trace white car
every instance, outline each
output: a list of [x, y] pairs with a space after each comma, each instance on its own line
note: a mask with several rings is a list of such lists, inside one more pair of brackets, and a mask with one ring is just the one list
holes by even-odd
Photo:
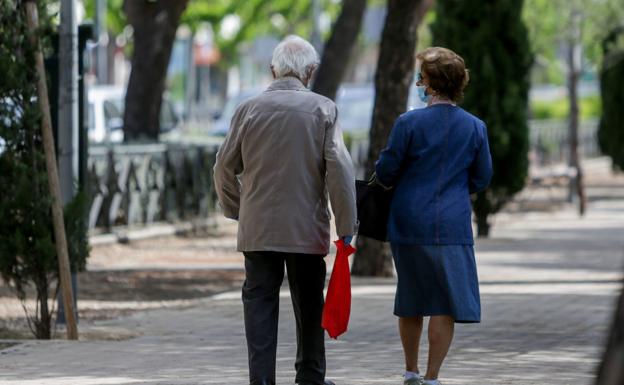
[[[124, 137], [123, 130], [123, 118], [125, 98], [125, 88], [116, 86], [94, 86], [89, 88], [88, 95], [88, 115], [89, 119], [88, 132], [89, 141], [93, 143], [118, 143], [123, 142]], [[174, 110], [171, 101], [163, 97], [160, 116], [161, 133], [172, 131], [178, 127], [179, 119]]]

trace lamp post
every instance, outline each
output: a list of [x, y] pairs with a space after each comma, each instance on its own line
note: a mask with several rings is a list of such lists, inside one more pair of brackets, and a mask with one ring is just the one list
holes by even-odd
[[58, 103], [59, 107], [58, 122], [58, 147], [59, 169], [62, 199], [64, 204], [68, 203], [75, 194], [75, 185], [78, 167], [78, 158], [77, 154], [78, 144], [78, 102], [77, 93], [78, 79], [77, 26], [75, 0], [62, 0], [60, 12], [59, 41], [59, 96]]

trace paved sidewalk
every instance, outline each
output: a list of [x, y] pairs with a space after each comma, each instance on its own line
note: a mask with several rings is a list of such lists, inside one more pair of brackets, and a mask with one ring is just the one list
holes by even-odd
[[[606, 200], [592, 203], [586, 218], [579, 219], [571, 208], [555, 213], [503, 214], [497, 216], [491, 239], [478, 242], [477, 248], [483, 307], [483, 322], [478, 325], [457, 325], [455, 342], [440, 375], [444, 384], [550, 384], [589, 384], [601, 354], [603, 342], [616, 296], [620, 289], [624, 262], [624, 200]], [[129, 317], [82, 326], [83, 329], [115, 329], [141, 334], [136, 338], [124, 341], [50, 342], [26, 342], [0, 352], [0, 384], [6, 385], [193, 384], [241, 385], [247, 383], [246, 354], [242, 323], [242, 306], [237, 291], [198, 301], [189, 309], [167, 309], [141, 312]], [[393, 279], [354, 279], [352, 317], [349, 333], [338, 341], [328, 341], [328, 375], [340, 385], [401, 384], [402, 356], [395, 318], [392, 314], [394, 283]], [[294, 328], [290, 302], [284, 289], [281, 311], [278, 371], [278, 384], [293, 384]], [[427, 356], [424, 352], [420, 361], [424, 364]]]

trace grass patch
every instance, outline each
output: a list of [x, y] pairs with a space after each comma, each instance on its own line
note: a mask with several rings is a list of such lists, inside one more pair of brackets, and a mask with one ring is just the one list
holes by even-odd
[[[29, 330], [25, 330], [8, 328], [0, 325], [0, 340], [15, 340], [32, 339], [34, 338], [32, 334]], [[2, 345], [7, 344], [11, 345], [10, 343], [0, 342], [0, 349], [3, 349]]]

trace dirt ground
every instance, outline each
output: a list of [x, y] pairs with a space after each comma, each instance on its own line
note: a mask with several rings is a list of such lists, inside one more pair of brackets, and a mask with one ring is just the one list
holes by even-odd
[[[229, 270], [181, 270], [175, 271], [141, 270], [84, 272], [78, 274], [79, 300], [79, 318], [81, 323], [91, 323], [95, 321], [114, 318], [131, 314], [135, 312], [159, 308], [172, 307], [186, 308], [193, 305], [193, 299], [205, 298], [218, 293], [229, 291], [241, 286], [244, 276], [244, 271], [228, 269]], [[0, 290], [0, 309], [4, 309], [0, 322], [0, 339], [19, 339], [31, 337], [23, 309], [15, 298], [10, 288], [3, 286]], [[31, 305], [30, 314], [34, 313]], [[34, 298], [31, 293], [28, 298]]]
[[[241, 287], [244, 276], [242, 266], [243, 256], [235, 252], [235, 226], [225, 225], [218, 234], [162, 237], [135, 241], [123, 244], [111, 243], [93, 246], [86, 271], [77, 274], [79, 320], [84, 324], [131, 314], [135, 312], [167, 307], [180, 308], [191, 306], [197, 300]], [[0, 339], [14, 339], [31, 338], [22, 304], [16, 298], [12, 288], [4, 284], [0, 286]], [[28, 288], [26, 306], [34, 314], [34, 289]], [[49, 305], [55, 306], [52, 293]]]

